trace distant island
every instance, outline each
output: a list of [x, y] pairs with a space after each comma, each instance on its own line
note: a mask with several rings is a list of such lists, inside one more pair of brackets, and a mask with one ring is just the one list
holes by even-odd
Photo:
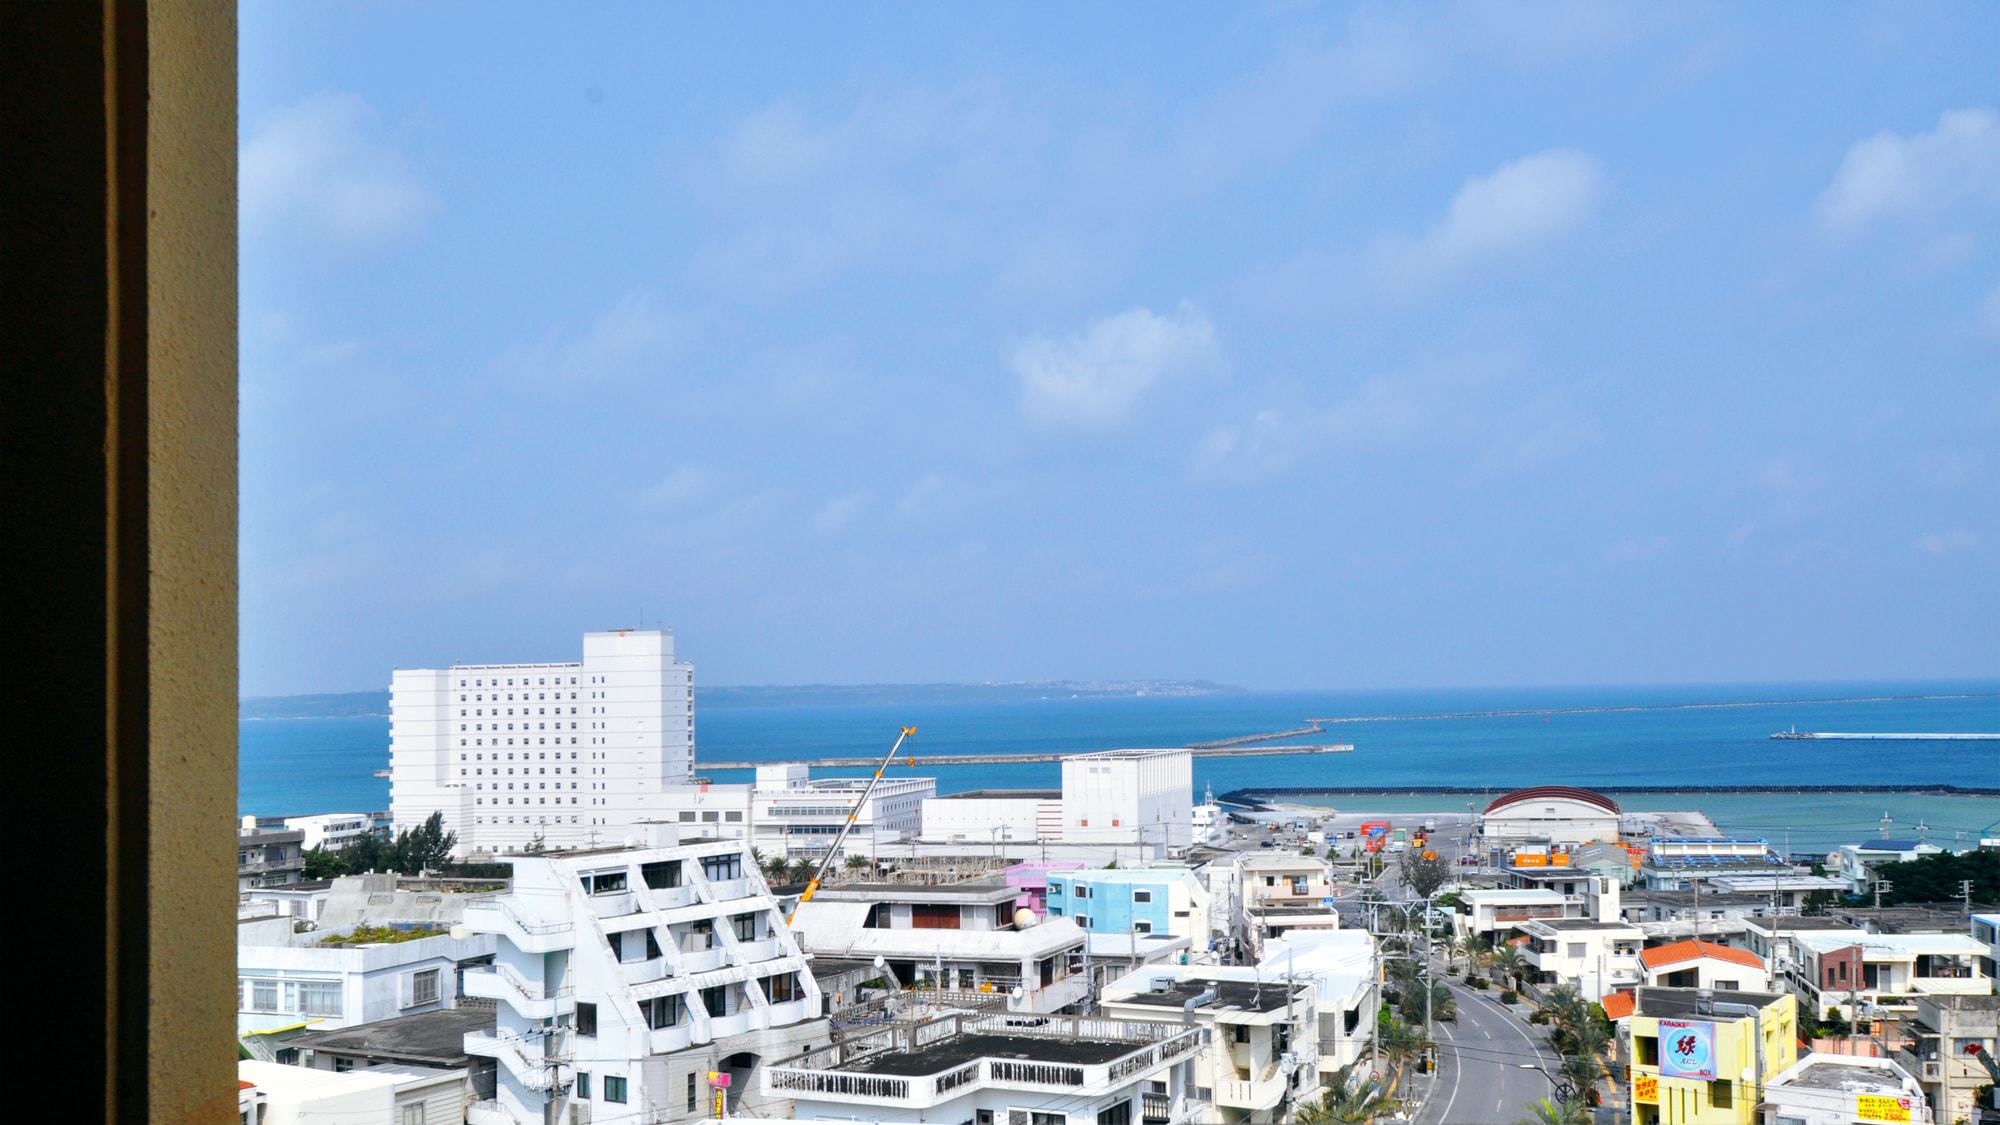
[[[697, 707], [724, 708], [910, 704], [954, 704], [1161, 697], [1195, 697], [1244, 694], [1248, 689], [1199, 680], [1084, 681], [1052, 680], [1019, 682], [843, 685], [790, 685], [696, 686]], [[242, 698], [238, 715], [244, 720], [386, 717], [389, 713], [389, 692], [373, 691]]]

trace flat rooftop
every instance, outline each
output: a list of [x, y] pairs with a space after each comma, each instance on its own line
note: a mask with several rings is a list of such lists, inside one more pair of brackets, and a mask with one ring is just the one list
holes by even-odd
[[450, 1067], [469, 1066], [470, 1059], [463, 1047], [465, 1034], [492, 1031], [496, 1024], [496, 1010], [490, 1006], [464, 1006], [388, 1019], [337, 1030], [304, 1033], [286, 1042], [288, 1046]]
[[988, 878], [972, 881], [944, 884], [926, 884], [875, 882], [840, 883], [823, 888], [814, 898], [832, 901], [909, 901], [1010, 902], [1020, 894], [1021, 889], [1003, 878]]
[[1838, 917], [1794, 915], [1768, 915], [1764, 916], [1747, 916], [1742, 920], [1746, 925], [1764, 932], [1775, 932], [1779, 930], [1805, 931], [1810, 930], [1854, 930], [1859, 928], [1852, 923]]
[[1260, 984], [1254, 982], [1185, 978], [1172, 982], [1162, 989], [1148, 989], [1121, 997], [1115, 1002], [1165, 1008], [1179, 1012], [1188, 1001], [1211, 989], [1217, 992], [1217, 998], [1202, 1005], [1201, 1010], [1267, 1013], [1284, 1008], [1291, 1000], [1290, 991], [1281, 980]]
[[[1716, 1007], [1707, 1012], [1700, 1011], [1703, 1000], [1696, 988], [1642, 987], [1636, 990], [1635, 1014], [1654, 1017], [1681, 1018], [1698, 1016], [1724, 1020], [1747, 1017], [1747, 1013]], [[1737, 1005], [1748, 1004], [1764, 1007], [1783, 999], [1787, 994], [1725, 990], [1715, 992], [1709, 999], [1712, 1003]]]
[[1107, 1063], [1148, 1046], [1142, 1042], [1042, 1036], [974, 1033], [956, 1036], [917, 1050], [895, 1049], [838, 1067], [843, 1072], [912, 1077], [936, 1075], [980, 1058], [994, 1058], [1089, 1065]]
[[966, 799], [1038, 799], [1047, 800], [1060, 799], [1062, 794], [1060, 789], [1003, 789], [993, 788], [958, 792], [942, 795], [932, 799], [943, 800]]
[[1870, 1093], [1885, 1088], [1901, 1091], [1905, 1075], [1892, 1067], [1863, 1061], [1829, 1063], [1816, 1058], [1776, 1088], [1789, 1087], [1855, 1093]]
[[1566, 919], [1535, 919], [1523, 924], [1539, 928], [1543, 928], [1566, 932], [1609, 930], [1638, 930], [1637, 924], [1625, 922], [1603, 922], [1587, 919]]

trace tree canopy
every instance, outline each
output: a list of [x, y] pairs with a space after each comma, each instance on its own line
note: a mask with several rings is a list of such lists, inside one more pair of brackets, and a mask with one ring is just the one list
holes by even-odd
[[1884, 904], [1951, 901], [1961, 898], [1961, 881], [1972, 880], [1974, 901], [1988, 903], [2000, 901], [2000, 851], [1982, 850], [1961, 853], [1942, 852], [1906, 862], [1884, 864], [1875, 869], [1875, 877], [1888, 881], [1892, 887], [1881, 897]]

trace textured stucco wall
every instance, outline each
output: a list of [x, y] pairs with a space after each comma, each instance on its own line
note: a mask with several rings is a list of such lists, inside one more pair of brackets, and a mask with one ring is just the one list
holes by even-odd
[[234, 1026], [237, 621], [236, 16], [234, 5], [216, 0], [174, 0], [149, 4], [147, 190], [150, 615], [151, 888], [150, 1116], [153, 1121], [236, 1121]]

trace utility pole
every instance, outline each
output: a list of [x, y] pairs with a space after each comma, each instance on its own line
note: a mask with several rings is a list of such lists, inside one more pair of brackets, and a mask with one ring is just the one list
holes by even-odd
[[1878, 879], [1873, 880], [1874, 907], [1878, 911], [1882, 908], [1881, 898], [1883, 893], [1893, 889], [1893, 885], [1890, 880]]
[[1960, 880], [1960, 893], [1965, 906], [1965, 912], [1968, 919], [1972, 916], [1972, 899], [1974, 882], [1970, 879]]

